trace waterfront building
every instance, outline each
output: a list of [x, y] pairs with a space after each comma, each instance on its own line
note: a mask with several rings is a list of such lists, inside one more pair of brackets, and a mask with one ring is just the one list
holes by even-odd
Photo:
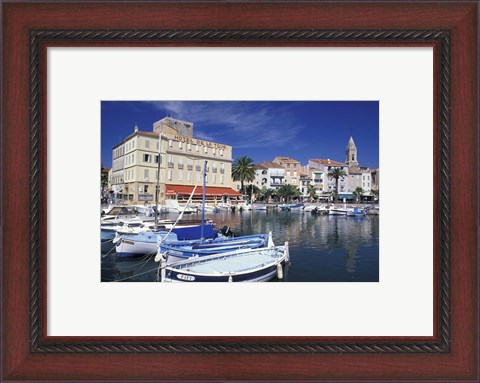
[[136, 126], [134, 132], [113, 148], [112, 153], [112, 177], [117, 193], [121, 193], [124, 200], [133, 203], [154, 202], [158, 176], [159, 174], [159, 203], [165, 203], [165, 199], [187, 199], [197, 184], [195, 199], [201, 199], [203, 179], [201, 175], [204, 167], [204, 160], [208, 161], [207, 168], [207, 187], [206, 194], [209, 199], [223, 200], [239, 196], [238, 192], [232, 189], [231, 169], [232, 165], [232, 146], [193, 138], [193, 123], [167, 117], [154, 123], [152, 132], [141, 131]]
[[286, 183], [285, 180], [285, 172], [284, 168], [280, 165], [276, 163], [272, 162], [264, 162], [255, 166], [255, 178], [253, 184], [260, 189], [266, 188], [267, 189], [272, 189], [276, 190]]
[[[313, 183], [314, 186], [320, 199], [326, 199], [331, 197], [336, 188], [336, 180], [327, 175], [334, 169], [337, 168], [341, 169], [348, 175], [348, 165], [347, 164], [329, 159], [308, 159], [308, 166]], [[349, 192], [347, 184], [348, 177], [349, 176], [338, 178], [338, 193], [345, 193]]]
[[300, 184], [299, 188], [302, 194], [302, 197], [307, 198], [311, 197], [309, 196], [308, 187], [312, 185], [313, 179], [309, 176], [308, 172], [304, 173], [305, 172], [300, 172]]
[[303, 168], [300, 161], [294, 159], [289, 157], [283, 156], [276, 156], [272, 162], [276, 163], [282, 166], [285, 170], [285, 183], [293, 185], [300, 188], [300, 175], [303, 170]]

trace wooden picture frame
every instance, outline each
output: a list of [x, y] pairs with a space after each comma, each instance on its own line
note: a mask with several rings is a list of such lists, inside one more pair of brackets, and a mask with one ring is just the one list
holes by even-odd
[[[79, 2], [75, 3], [7, 2], [3, 4], [2, 181], [2, 379], [10, 381], [21, 380], [284, 380], [478, 380], [478, 180], [478, 61], [477, 50], [478, 4], [472, 0], [460, 3], [402, 2], [374, 3], [204, 3]], [[164, 338], [128, 337], [46, 337], [46, 251], [47, 247], [46, 200], [46, 46], [145, 46], [158, 45], [181, 46], [288, 46], [293, 45], [326, 46], [433, 46], [435, 59], [434, 174], [434, 231], [435, 331], [433, 337], [176, 337]]]

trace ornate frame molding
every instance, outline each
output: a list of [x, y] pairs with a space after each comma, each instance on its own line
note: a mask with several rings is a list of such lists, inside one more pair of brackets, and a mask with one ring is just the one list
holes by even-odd
[[[30, 222], [30, 346], [32, 353], [447, 353], [450, 349], [450, 35], [448, 31], [428, 30], [269, 30], [166, 30], [37, 30], [30, 33]], [[43, 86], [41, 52], [43, 44], [50, 42], [120, 43], [133, 42], [165, 43], [170, 42], [195, 43], [204, 42], [239, 43], [243, 42], [324, 43], [420, 43], [436, 45], [439, 53], [437, 65], [438, 77], [438, 103], [436, 111], [438, 115], [438, 180], [435, 186], [438, 192], [439, 242], [438, 267], [435, 271], [438, 275], [438, 341], [416, 341], [319, 342], [199, 342], [165, 341], [151, 342], [60, 342], [43, 340], [41, 311], [43, 290], [47, 287], [42, 285], [42, 257], [47, 256], [41, 253], [41, 216], [42, 187], [42, 150], [42, 90]]]

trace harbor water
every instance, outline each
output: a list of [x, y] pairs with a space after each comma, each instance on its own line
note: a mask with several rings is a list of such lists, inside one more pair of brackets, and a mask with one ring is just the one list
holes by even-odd
[[[275, 280], [271, 282], [379, 282], [379, 215], [360, 217], [332, 216], [315, 215], [301, 211], [286, 212], [270, 209], [266, 211], [250, 211], [236, 212], [224, 211], [206, 214], [206, 219], [211, 219], [219, 229], [227, 225], [237, 236], [272, 232], [274, 243], [279, 246], [288, 240], [291, 264], [286, 267], [283, 280]], [[158, 265], [154, 260], [155, 254], [125, 258], [116, 257], [114, 251], [101, 256], [101, 282], [119, 281], [132, 282], [155, 282]], [[161, 217], [175, 220], [179, 215], [172, 214]], [[199, 214], [187, 218], [201, 218]]]

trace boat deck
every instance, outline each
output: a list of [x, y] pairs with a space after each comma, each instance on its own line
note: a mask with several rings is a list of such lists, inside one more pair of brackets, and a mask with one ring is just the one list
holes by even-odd
[[274, 262], [279, 257], [270, 253], [265, 252], [263, 253], [257, 253], [245, 254], [239, 257], [229, 257], [210, 260], [206, 262], [201, 262], [186, 266], [183, 270], [200, 274], [223, 274], [234, 273], [257, 268]]

